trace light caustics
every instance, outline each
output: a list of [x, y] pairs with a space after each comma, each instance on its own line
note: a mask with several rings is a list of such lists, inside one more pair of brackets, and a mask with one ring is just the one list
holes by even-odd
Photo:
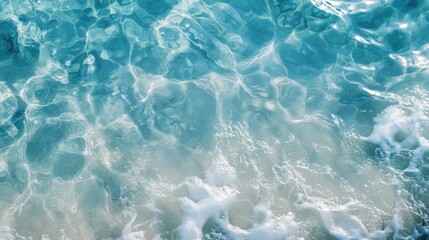
[[429, 3], [423, 0], [347, 1], [335, 0], [248, 0], [244, 1], [182, 0], [72, 0], [56, 1], [4, 0], [0, 5], [0, 239], [425, 239], [429, 237], [429, 36]]

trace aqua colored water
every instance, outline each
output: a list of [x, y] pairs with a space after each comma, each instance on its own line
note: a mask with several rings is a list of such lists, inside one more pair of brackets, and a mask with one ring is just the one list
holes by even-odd
[[429, 2], [424, 0], [78, 0], [2, 0], [0, 4], [0, 239], [359, 239], [429, 239]]

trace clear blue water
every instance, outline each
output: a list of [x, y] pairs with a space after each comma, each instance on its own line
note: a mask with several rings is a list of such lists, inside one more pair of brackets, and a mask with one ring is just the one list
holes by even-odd
[[2, 0], [0, 6], [0, 239], [353, 239], [427, 239], [429, 234], [429, 2], [423, 0], [137, 0]]

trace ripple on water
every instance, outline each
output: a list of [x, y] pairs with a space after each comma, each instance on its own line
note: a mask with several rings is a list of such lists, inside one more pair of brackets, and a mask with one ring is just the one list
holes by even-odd
[[40, 45], [37, 41], [30, 38], [27, 38], [19, 32], [15, 22], [11, 20], [0, 20], [0, 76], [2, 79], [12, 83], [18, 79], [28, 77], [33, 73], [34, 66], [39, 59], [40, 51]]
[[24, 99], [27, 103], [32, 105], [39, 106], [45, 106], [49, 105], [55, 101], [56, 96], [60, 93], [62, 84], [48, 76], [42, 77], [35, 77], [28, 80], [25, 87], [23, 91]]
[[245, 85], [251, 92], [255, 97], [259, 97], [268, 99], [272, 99], [274, 96], [274, 89], [270, 81], [271, 78], [270, 75], [262, 73], [254, 73], [243, 77], [243, 82]]
[[[191, 148], [196, 148], [209, 146], [212, 139], [214, 128], [216, 112], [216, 102], [212, 94], [202, 89], [192, 83], [187, 85], [183, 88], [178, 86], [171, 85], [165, 88], [159, 89], [152, 95], [151, 106], [153, 113], [152, 118], [154, 122], [154, 127], [167, 134], [174, 136], [183, 144]], [[203, 111], [206, 114], [199, 114]]]
[[53, 175], [60, 178], [64, 180], [69, 180], [75, 177], [83, 168], [86, 161], [84, 156], [80, 155], [81, 154], [69, 153], [65, 152], [60, 154], [59, 153], [56, 157], [55, 156], [56, 160], [53, 165], [53, 172], [52, 170]]
[[404, 32], [396, 29], [388, 33], [384, 36], [384, 42], [385, 40], [387, 46], [394, 52], [403, 52], [408, 51], [411, 47], [411, 41], [407, 33]]
[[387, 6], [381, 6], [376, 8], [375, 8], [371, 11], [367, 11], [359, 12], [355, 14], [351, 15], [351, 17], [357, 25], [357, 26], [361, 28], [374, 30], [378, 28], [391, 19], [395, 19], [391, 16], [395, 14], [395, 10], [391, 7]]
[[282, 108], [284, 108], [292, 119], [301, 119], [305, 116], [306, 110], [306, 104], [305, 100], [307, 96], [307, 92], [306, 88], [302, 86], [298, 83], [294, 81], [290, 80], [280, 81], [277, 85], [278, 87], [278, 101]]
[[356, 47], [353, 51], [352, 54], [353, 59], [356, 63], [368, 65], [374, 63], [381, 61], [386, 54], [388, 52], [382, 48], [378, 46], [371, 44], [367, 45], [369, 44], [358, 43]]
[[175, 4], [177, 4], [177, 0], [150, 0], [148, 1], [138, 1], [138, 5], [148, 13], [154, 16], [159, 17], [164, 15], [170, 11]]
[[167, 52], [159, 46], [152, 44], [146, 46], [134, 45], [132, 54], [131, 55], [131, 61], [134, 65], [143, 69], [146, 73], [158, 75], [162, 75], [166, 70], [166, 64]]
[[41, 0], [37, 1], [0, 1], [0, 220], [0, 238], [11, 238], [6, 233], [16, 234], [18, 238], [137, 239], [203, 239], [385, 238], [425, 238], [428, 234], [429, 155], [428, 132], [428, 58], [429, 4], [422, 0], [387, 1], [233, 0], [134, 0], [56, 1]]
[[13, 56], [19, 52], [18, 37], [18, 33], [16, 25], [10, 20], [6, 21], [0, 21], [0, 61], [3, 61], [9, 59]]
[[194, 80], [199, 78], [205, 74], [209, 73], [209, 70], [207, 62], [203, 55], [199, 54], [196, 52], [183, 52], [185, 53], [180, 53], [173, 57], [168, 63], [167, 67], [168, 71], [167, 76], [173, 78], [180, 80]]
[[[47, 232], [43, 230], [47, 224], [52, 225], [54, 224], [52, 220], [49, 216], [48, 213], [43, 206], [43, 200], [37, 198], [33, 198], [28, 201], [15, 213], [14, 226], [18, 233], [18, 234], [23, 235], [32, 236], [38, 238], [42, 238], [43, 235]], [[50, 229], [48, 233], [51, 234], [54, 229]]]
[[329, 45], [318, 35], [312, 35], [304, 37], [299, 41], [295, 41], [290, 43], [282, 44], [278, 47], [279, 53], [283, 63], [286, 67], [288, 71], [288, 75], [293, 78], [298, 78], [314, 74], [320, 74], [327, 66], [336, 62], [337, 56], [335, 52], [329, 50]]
[[59, 122], [55, 124], [49, 124], [39, 127], [29, 140], [26, 147], [26, 160], [30, 163], [42, 163], [56, 150], [58, 145], [67, 135], [69, 124], [65, 122]]
[[23, 134], [24, 130], [25, 110], [26, 106], [24, 102], [17, 96], [12, 94], [9, 88], [8, 88], [2, 83], [0, 83], [0, 121], [0, 149], [5, 148], [20, 138]]

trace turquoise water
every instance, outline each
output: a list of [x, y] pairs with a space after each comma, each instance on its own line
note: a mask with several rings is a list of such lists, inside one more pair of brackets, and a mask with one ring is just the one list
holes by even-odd
[[0, 239], [334, 239], [428, 239], [429, 233], [429, 2], [423, 0], [141, 0], [2, 0], [0, 8]]

